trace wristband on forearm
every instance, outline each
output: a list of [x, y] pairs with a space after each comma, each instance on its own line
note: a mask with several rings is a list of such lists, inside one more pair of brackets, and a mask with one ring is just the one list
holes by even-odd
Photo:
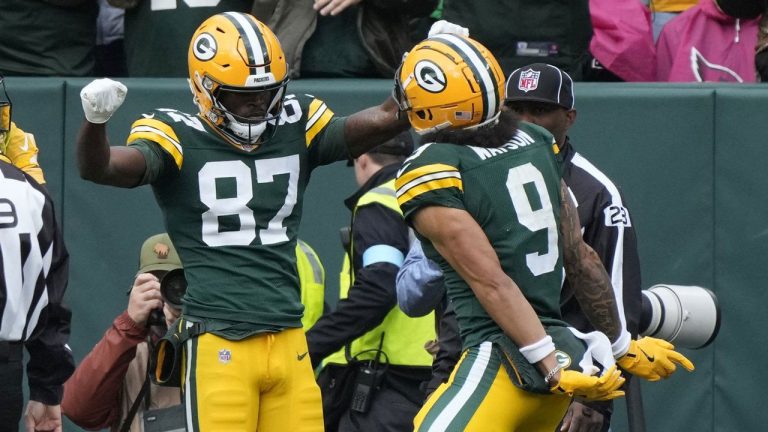
[[529, 363], [533, 364], [537, 363], [546, 357], [556, 349], [551, 336], [548, 335], [540, 340], [532, 344], [519, 348], [520, 353], [524, 356]]

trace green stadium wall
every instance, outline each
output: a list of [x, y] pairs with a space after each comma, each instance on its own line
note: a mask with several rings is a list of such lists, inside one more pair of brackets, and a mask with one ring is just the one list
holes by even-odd
[[[768, 381], [768, 371], [760, 362], [768, 353], [762, 331], [768, 326], [768, 291], [763, 286], [768, 255], [768, 176], [764, 173], [768, 164], [768, 122], [761, 110], [768, 108], [768, 87], [747, 85], [577, 84], [575, 88], [578, 119], [570, 134], [574, 146], [618, 184], [624, 193], [638, 235], [644, 288], [661, 283], [705, 286], [717, 294], [722, 312], [722, 325], [717, 341], [702, 350], [681, 350], [697, 364], [695, 373], [680, 372], [666, 382], [642, 384], [647, 431], [752, 431], [765, 429], [757, 408], [762, 385]], [[71, 255], [70, 280], [66, 299], [73, 312], [71, 344], [76, 360], [81, 360], [127, 303], [127, 293], [136, 270], [140, 245], [147, 236], [165, 230], [150, 188], [122, 189], [96, 185], [80, 179], [76, 168], [75, 139], [83, 117], [78, 93], [88, 79], [8, 78], [8, 89], [13, 101], [13, 118], [23, 129], [36, 135], [40, 156]], [[317, 250], [326, 268], [328, 300], [335, 303], [342, 252], [338, 232], [351, 218], [341, 201], [356, 189], [353, 173], [342, 162], [316, 169], [306, 195], [300, 236]], [[141, 113], [157, 106], [195, 112], [186, 82], [179, 79], [125, 79], [129, 92], [125, 103], [109, 123], [108, 130], [112, 145], [124, 145], [131, 122]], [[312, 94], [326, 101], [337, 114], [345, 115], [386, 99], [392, 83], [385, 80], [338, 80], [296, 80], [289, 85], [290, 92]], [[613, 431], [628, 430], [624, 402], [618, 402]], [[80, 430], [67, 421], [65, 430]]]

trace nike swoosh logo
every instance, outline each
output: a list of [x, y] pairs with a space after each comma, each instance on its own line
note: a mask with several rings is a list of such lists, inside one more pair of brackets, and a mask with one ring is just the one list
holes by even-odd
[[156, 113], [151, 113], [153, 114], [142, 114], [143, 117], [147, 119], [151, 119], [154, 118], [155, 114]]
[[640, 350], [645, 356], [648, 360], [650, 362], [654, 362], [655, 358], [655, 356], [649, 356], [641, 347]]
[[297, 360], [300, 361], [304, 359], [307, 356], [308, 352], [306, 352], [302, 354], [298, 354], [297, 352]]

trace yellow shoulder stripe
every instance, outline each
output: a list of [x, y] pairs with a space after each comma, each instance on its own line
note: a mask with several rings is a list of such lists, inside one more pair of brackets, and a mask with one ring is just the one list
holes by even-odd
[[403, 187], [422, 176], [434, 174], [442, 172], [458, 172], [457, 168], [453, 166], [445, 164], [431, 164], [429, 165], [425, 165], [404, 173], [396, 178], [395, 185], [395, 189], [399, 191]]
[[434, 190], [454, 187], [463, 190], [462, 180], [459, 178], [454, 177], [444, 178], [445, 179], [434, 180], [420, 184], [409, 189], [403, 193], [397, 196], [398, 203], [401, 207], [410, 200], [417, 197], [422, 194]]
[[312, 118], [317, 112], [319, 108], [323, 107], [325, 105], [322, 100], [317, 99], [313, 99], [309, 106], [308, 114], [308, 118]]
[[414, 198], [426, 192], [439, 189], [451, 188], [453, 187], [463, 191], [463, 184], [460, 173], [455, 167], [444, 164], [432, 164], [417, 168], [398, 177], [396, 181], [397, 192], [396, 195], [400, 206]]
[[178, 168], [181, 168], [183, 161], [183, 151], [177, 136], [170, 126], [158, 120], [145, 118], [137, 120], [133, 123], [132, 128], [127, 140], [127, 145], [131, 145], [135, 141], [141, 139], [145, 139], [156, 143], [162, 147], [166, 152], [172, 156]]
[[334, 115], [333, 111], [328, 108], [326, 104], [319, 100], [315, 99], [310, 104], [307, 123], [305, 128], [306, 146], [309, 147], [316, 136], [327, 126]]

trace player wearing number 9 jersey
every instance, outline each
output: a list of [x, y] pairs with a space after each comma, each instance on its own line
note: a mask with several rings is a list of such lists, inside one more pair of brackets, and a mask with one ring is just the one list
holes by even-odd
[[[594, 399], [609, 399], [622, 395], [617, 389], [624, 382], [615, 368], [609, 339], [602, 333], [583, 334], [573, 331], [561, 320], [559, 298], [565, 264], [576, 286], [597, 289], [613, 298], [609, 279], [597, 257], [583, 242], [571, 199], [562, 195], [561, 165], [552, 135], [540, 126], [516, 121], [513, 113], [501, 109], [503, 76], [497, 62], [483, 46], [467, 37], [439, 33], [415, 46], [405, 58], [396, 76], [395, 96], [416, 131], [424, 135], [425, 144], [403, 163], [396, 180], [396, 195], [403, 214], [421, 238], [425, 254], [441, 267], [449, 299], [456, 313], [464, 352], [449, 381], [439, 386], [415, 418], [415, 430], [444, 431], [553, 431], [565, 412], [573, 395]], [[619, 323], [614, 303], [604, 314], [617, 329]]]
[[[412, 214], [426, 206], [438, 206], [466, 210], [477, 221], [499, 257], [502, 268], [518, 285], [539, 316], [550, 324], [560, 325], [559, 298], [562, 276], [562, 255], [560, 251], [558, 231], [560, 192], [560, 166], [552, 150], [553, 138], [543, 129], [529, 123], [520, 123], [515, 137], [506, 144], [497, 148], [485, 148], [443, 143], [426, 144], [417, 150], [417, 156], [406, 161], [397, 181], [399, 203], [406, 214]], [[464, 348], [475, 347], [501, 333], [501, 329], [484, 310], [469, 286], [428, 241], [423, 247], [428, 257], [434, 258], [444, 271], [447, 290], [458, 317]]]
[[[285, 56], [274, 34], [263, 24], [248, 14], [228, 12], [209, 17], [193, 34], [189, 49], [189, 83], [199, 112], [194, 116], [170, 109], [157, 109], [134, 121], [125, 147], [110, 147], [104, 125], [121, 104], [128, 90], [123, 84], [109, 80], [94, 80], [80, 92], [86, 119], [78, 136], [77, 153], [81, 176], [94, 182], [124, 187], [151, 184], [169, 234], [183, 262], [188, 283], [181, 321], [176, 327], [179, 339], [186, 340], [181, 374], [188, 430], [320, 431], [323, 427], [320, 393], [314, 379], [301, 322], [302, 311], [295, 256], [296, 238], [305, 188], [314, 167], [357, 156], [406, 129], [408, 121], [396, 118], [397, 107], [392, 99], [347, 117], [337, 117], [322, 101], [311, 96], [286, 94], [289, 72]], [[167, 379], [165, 361], [172, 353], [161, 343], [155, 376], [161, 380]]]

